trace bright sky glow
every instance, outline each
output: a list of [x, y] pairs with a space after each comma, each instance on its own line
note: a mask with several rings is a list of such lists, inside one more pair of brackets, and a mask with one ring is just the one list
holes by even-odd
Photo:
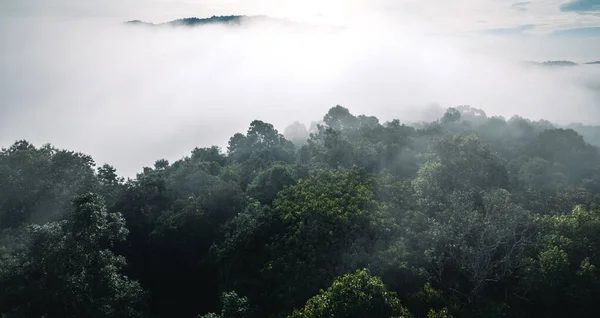
[[105, 0], [101, 1], [93, 0], [3, 0], [0, 4], [0, 15], [19, 16], [44, 15], [80, 17], [99, 17], [119, 19], [140, 19], [156, 21], [163, 21], [186, 16], [204, 16], [230, 14], [267, 15], [292, 19], [298, 21], [350, 25], [373, 19], [389, 19], [432, 32], [474, 32], [498, 29], [515, 29], [527, 25], [533, 26], [523, 32], [529, 34], [546, 34], [561, 30], [570, 29], [600, 27], [600, 0], [539, 0], [531, 1], [513, 0], [460, 0], [450, 1], [428, 0]]

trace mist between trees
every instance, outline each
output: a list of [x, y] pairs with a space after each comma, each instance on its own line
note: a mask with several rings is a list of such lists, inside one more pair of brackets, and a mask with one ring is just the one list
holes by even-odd
[[547, 121], [532, 121], [519, 117], [488, 117], [483, 111], [467, 106], [450, 108], [437, 121], [408, 124], [398, 120], [382, 123], [375, 117], [354, 114], [338, 105], [308, 128], [296, 122], [280, 133], [270, 124], [256, 119], [245, 132], [231, 136], [226, 150], [217, 147], [197, 148], [179, 161], [157, 160], [153, 167], [146, 167], [132, 179], [124, 180], [110, 164], [97, 166], [91, 156], [46, 145], [37, 147], [24, 140], [0, 151], [0, 317], [294, 317], [597, 317], [600, 292], [600, 161], [600, 127], [579, 125], [560, 127]]

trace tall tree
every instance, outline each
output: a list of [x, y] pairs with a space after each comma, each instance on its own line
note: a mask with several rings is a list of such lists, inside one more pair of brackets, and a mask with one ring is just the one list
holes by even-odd
[[125, 240], [128, 232], [125, 226], [125, 221], [120, 214], [107, 212], [100, 197], [93, 194], [86, 194], [75, 199], [75, 210], [65, 221], [31, 226], [29, 231], [31, 236], [24, 252], [14, 256], [11, 262], [1, 272], [3, 301], [0, 311], [10, 317], [36, 316], [53, 317], [141, 317], [144, 309], [144, 292], [138, 283], [123, 275], [123, 269], [126, 264], [125, 258], [110, 251], [114, 244]]
[[343, 276], [335, 280], [327, 290], [323, 290], [317, 295], [308, 300], [305, 306], [300, 310], [296, 310], [287, 318], [316, 318], [335, 317], [358, 318], [364, 317], [381, 318], [408, 318], [412, 316], [408, 310], [404, 308], [395, 293], [388, 291], [384, 284], [379, 278], [371, 276], [368, 271], [363, 269]]

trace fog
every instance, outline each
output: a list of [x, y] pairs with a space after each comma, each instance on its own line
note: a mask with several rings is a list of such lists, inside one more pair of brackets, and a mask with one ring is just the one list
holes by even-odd
[[398, 118], [404, 121], [432, 120], [444, 108], [466, 104], [484, 110], [490, 115], [510, 116], [514, 114], [533, 119], [543, 118], [561, 124], [572, 122], [598, 123], [600, 118], [600, 65], [584, 65], [555, 69], [523, 67], [522, 60], [541, 61], [551, 59], [585, 62], [595, 59], [590, 55], [600, 47], [598, 39], [576, 40], [541, 36], [537, 38], [434, 34], [391, 19], [370, 18], [339, 28], [326, 25], [310, 26], [304, 22], [292, 25], [271, 21], [248, 21], [239, 26], [205, 26], [193, 28], [149, 27], [122, 24], [125, 19], [106, 18], [37, 16], [5, 16], [0, 23], [0, 145], [8, 146], [17, 139], [26, 139], [37, 145], [49, 142], [60, 148], [69, 148], [92, 155], [98, 164], [111, 163], [122, 175], [131, 176], [159, 158], [178, 159], [197, 146], [225, 145], [234, 132], [243, 132], [254, 118], [272, 123], [281, 131], [296, 119], [306, 124], [320, 119], [329, 108], [339, 104], [358, 114], [374, 115], [384, 120]]

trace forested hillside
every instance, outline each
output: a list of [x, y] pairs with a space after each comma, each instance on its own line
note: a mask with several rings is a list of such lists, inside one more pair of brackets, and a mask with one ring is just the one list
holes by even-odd
[[124, 180], [111, 165], [97, 166], [91, 157], [80, 153], [19, 141], [0, 151], [0, 317], [197, 317], [210, 318], [431, 317], [598, 317], [600, 290], [600, 155], [598, 127], [573, 125], [594, 140], [544, 121], [533, 122], [516, 116], [508, 120], [465, 106], [450, 109], [436, 122], [407, 125], [397, 120], [383, 123], [374, 117], [352, 115], [348, 109], [337, 105], [324, 116], [322, 123], [308, 129], [297, 122], [281, 134], [270, 124], [255, 119], [246, 132], [233, 135], [225, 151], [215, 147], [193, 149], [190, 155], [172, 163], [162, 158], [132, 179]]

